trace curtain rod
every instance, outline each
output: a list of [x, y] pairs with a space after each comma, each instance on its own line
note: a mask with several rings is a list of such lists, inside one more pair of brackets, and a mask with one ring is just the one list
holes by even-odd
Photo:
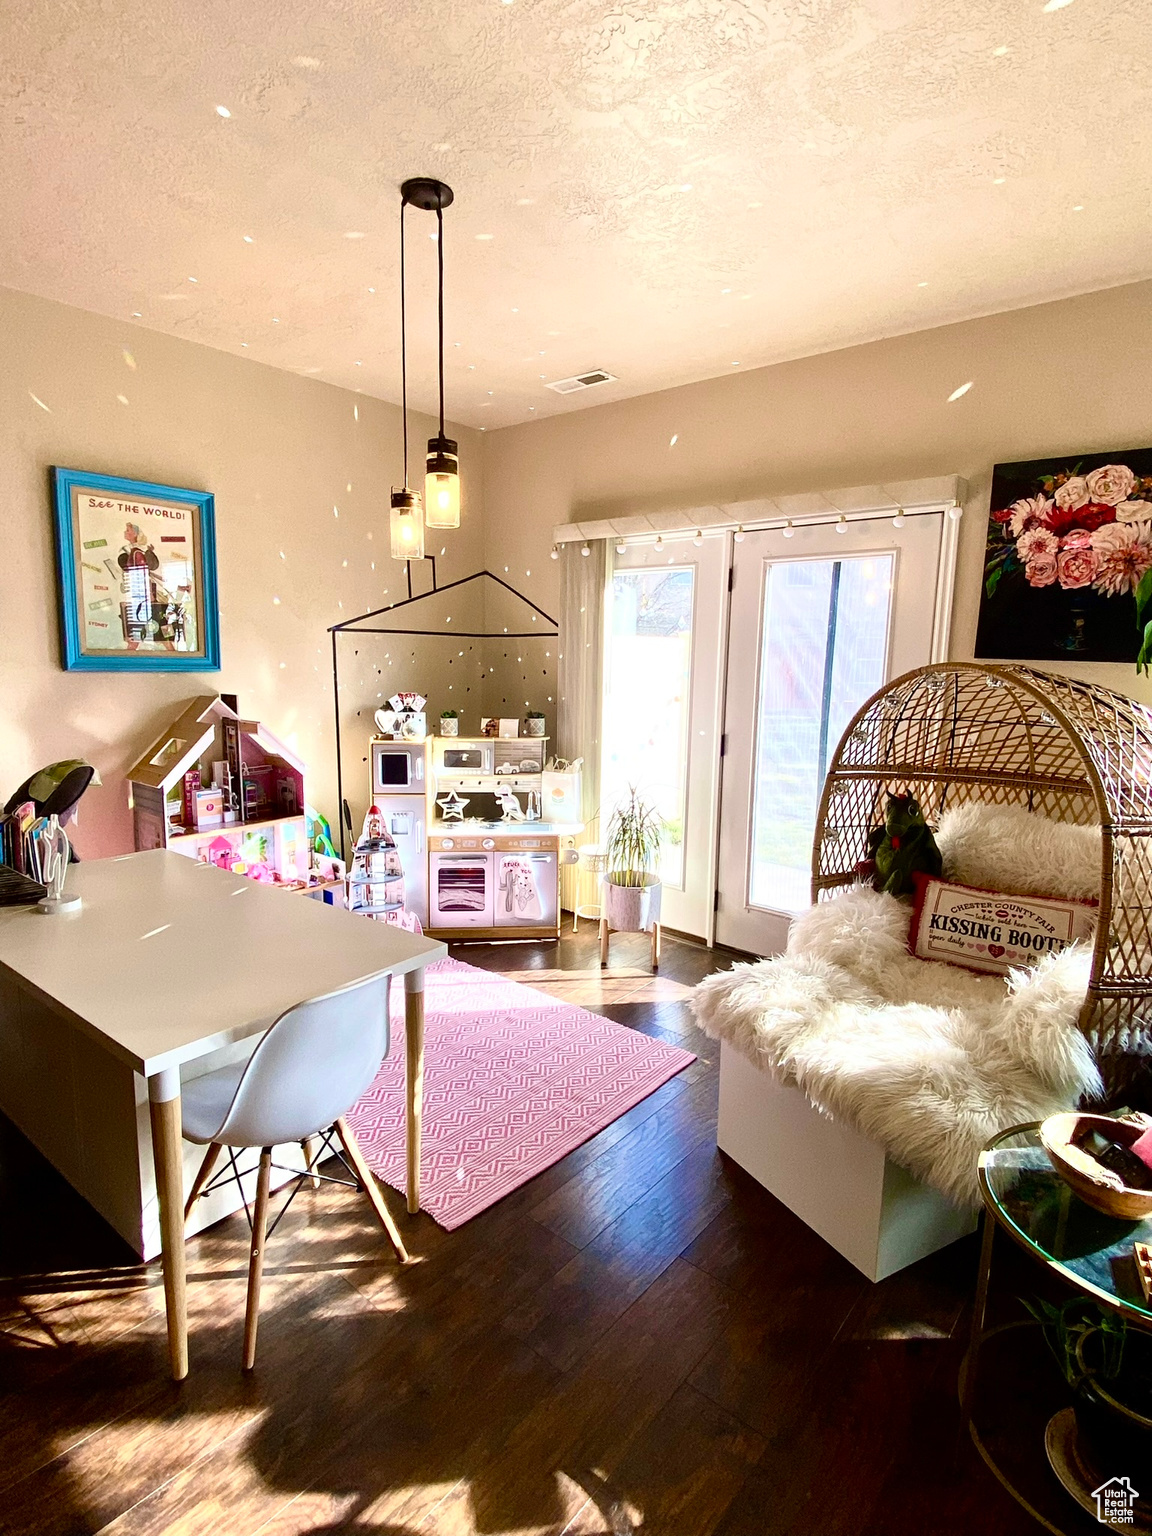
[[552, 527], [553, 545], [597, 539], [631, 540], [699, 531], [785, 527], [789, 521], [796, 527], [838, 522], [842, 516], [848, 522], [889, 517], [902, 508], [906, 514], [933, 513], [965, 505], [968, 494], [967, 482], [959, 475], [939, 475], [906, 480], [712, 502], [655, 508], [643, 514], [622, 508], [610, 516], [586, 517]]
[[732, 521], [704, 523], [694, 527], [688, 524], [669, 529], [651, 531], [585, 534], [577, 531], [581, 525], [569, 525], [562, 538], [557, 531], [552, 557], [557, 559], [562, 548], [570, 544], [588, 544], [598, 539], [615, 542], [618, 546], [639, 547], [657, 543], [676, 543], [737, 534], [771, 531], [785, 533], [807, 527], [849, 525], [891, 521], [895, 527], [914, 517], [947, 513], [952, 520], [961, 518], [964, 510], [957, 500], [904, 508], [894, 503], [885, 509], [860, 512], [824, 512], [793, 517], [750, 518], [742, 522]]

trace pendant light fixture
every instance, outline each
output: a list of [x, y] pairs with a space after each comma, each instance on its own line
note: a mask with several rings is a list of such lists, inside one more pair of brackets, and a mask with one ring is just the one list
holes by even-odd
[[408, 485], [408, 446], [406, 349], [405, 216], [410, 182], [405, 182], [402, 187], [400, 227], [401, 352], [403, 460], [403, 486], [391, 488], [390, 523], [390, 551], [393, 558], [404, 562], [424, 558], [424, 517], [419, 494]]
[[438, 298], [437, 316], [439, 429], [437, 435], [428, 440], [424, 492], [424, 520], [427, 528], [452, 529], [460, 527], [460, 485], [457, 441], [446, 436], [444, 421], [444, 289], [443, 210], [453, 203], [453, 191], [445, 183], [431, 178], [411, 178], [403, 183], [401, 190], [404, 203], [435, 213], [437, 218]]

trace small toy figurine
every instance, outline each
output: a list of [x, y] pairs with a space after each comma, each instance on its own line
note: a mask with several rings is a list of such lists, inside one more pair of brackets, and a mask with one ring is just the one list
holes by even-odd
[[502, 820], [507, 821], [521, 822], [525, 820], [525, 813], [517, 797], [509, 788], [502, 787], [494, 793], [502, 812]]
[[876, 890], [897, 896], [909, 894], [915, 889], [914, 873], [920, 872], [938, 877], [942, 871], [941, 855], [917, 801], [910, 795], [889, 795], [884, 825], [873, 828], [869, 835], [869, 851], [874, 870], [872, 884]]

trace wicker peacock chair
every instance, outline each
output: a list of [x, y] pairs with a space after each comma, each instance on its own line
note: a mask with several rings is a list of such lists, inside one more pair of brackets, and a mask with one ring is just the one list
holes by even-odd
[[856, 881], [856, 863], [867, 858], [868, 831], [882, 820], [887, 793], [914, 793], [932, 826], [946, 807], [969, 801], [1022, 808], [1054, 820], [1102, 826], [1103, 861], [1099, 918], [1089, 985], [1079, 1023], [1097, 1055], [1112, 1100], [1143, 1073], [1141, 1066], [1152, 1052], [1152, 711], [1124, 696], [1098, 686], [1023, 667], [946, 662], [903, 675], [876, 693], [853, 718], [836, 750], [824, 785], [813, 852], [813, 901]]

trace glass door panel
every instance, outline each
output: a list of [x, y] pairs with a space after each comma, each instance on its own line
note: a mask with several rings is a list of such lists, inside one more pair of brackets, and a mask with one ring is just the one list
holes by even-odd
[[723, 604], [727, 563], [725, 537], [709, 535], [699, 547], [688, 538], [660, 551], [650, 544], [618, 551], [608, 589], [602, 739], [600, 837], [603, 841], [612, 809], [632, 786], [661, 813], [667, 826], [659, 870], [663, 884], [663, 921], [672, 928], [703, 937], [709, 936], [714, 887], [714, 838], [720, 730]]
[[784, 948], [791, 918], [809, 904], [812, 838], [827, 764], [854, 711], [889, 678], [931, 661], [944, 514], [910, 515], [898, 529], [886, 518], [850, 524], [845, 534], [828, 525], [801, 527], [786, 541], [779, 530], [751, 533], [733, 548], [725, 697], [725, 743], [721, 784], [715, 936], [720, 943], [759, 954], [774, 954]]
[[682, 887], [684, 871], [684, 829], [687, 783], [687, 749], [695, 580], [693, 566], [645, 570], [615, 570], [611, 584], [603, 730], [602, 799], [607, 808], [625, 799], [631, 786], [663, 816], [667, 829], [661, 855], [660, 876], [666, 886]]
[[888, 647], [889, 602], [895, 561], [892, 553], [838, 560], [784, 560], [769, 565], [764, 589], [749, 905], [789, 914], [808, 906], [813, 829], [828, 759], [852, 713], [883, 681]]

